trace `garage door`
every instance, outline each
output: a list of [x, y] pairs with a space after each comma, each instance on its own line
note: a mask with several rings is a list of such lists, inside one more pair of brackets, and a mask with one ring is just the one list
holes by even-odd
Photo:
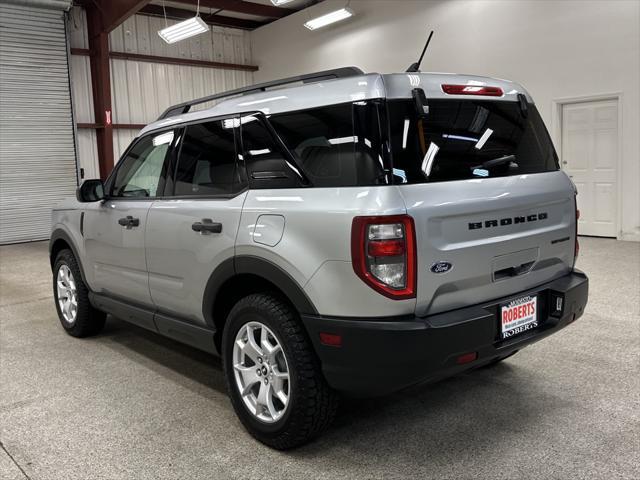
[[0, 244], [46, 239], [49, 235], [51, 207], [63, 198], [74, 194], [77, 178], [67, 56], [67, 48], [63, 14], [62, 10], [28, 7], [0, 3]]

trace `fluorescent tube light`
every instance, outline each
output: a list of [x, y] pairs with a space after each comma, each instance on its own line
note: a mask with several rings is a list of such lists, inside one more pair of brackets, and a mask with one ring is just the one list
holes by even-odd
[[303, 25], [310, 30], [314, 30], [328, 25], [348, 18], [353, 16], [353, 11], [348, 8], [343, 8], [326, 14], [308, 21]]
[[349, 137], [333, 138], [328, 140], [330, 144], [334, 145], [338, 145], [348, 143], [355, 143], [359, 140], [357, 136], [347, 136]]
[[439, 150], [439, 148], [435, 143], [431, 142], [426, 154], [424, 158], [421, 166], [421, 170], [423, 171], [427, 178], [430, 176], [433, 162]]
[[284, 4], [289, 3], [294, 0], [271, 0], [271, 3], [276, 6], [279, 6]]
[[194, 17], [158, 31], [159, 36], [168, 44], [172, 44], [181, 40], [209, 31], [209, 26], [198, 16]]

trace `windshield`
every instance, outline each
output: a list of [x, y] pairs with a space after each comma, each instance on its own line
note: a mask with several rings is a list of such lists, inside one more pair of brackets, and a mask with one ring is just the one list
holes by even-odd
[[388, 107], [394, 176], [397, 183], [419, 183], [537, 173], [558, 170], [557, 154], [535, 105], [528, 103], [482, 100], [429, 99], [429, 113], [421, 119], [416, 113], [415, 103], [411, 100], [393, 100], [388, 102]]

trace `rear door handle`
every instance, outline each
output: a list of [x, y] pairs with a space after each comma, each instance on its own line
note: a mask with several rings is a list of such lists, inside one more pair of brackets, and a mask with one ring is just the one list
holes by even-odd
[[130, 229], [134, 227], [138, 227], [140, 222], [138, 218], [135, 218], [131, 216], [127, 216], [122, 218], [118, 219], [118, 224], [128, 229]]
[[222, 233], [222, 223], [214, 222], [210, 219], [206, 218], [199, 222], [194, 222], [192, 225], [192, 231], [198, 232], [202, 234], [217, 233]]

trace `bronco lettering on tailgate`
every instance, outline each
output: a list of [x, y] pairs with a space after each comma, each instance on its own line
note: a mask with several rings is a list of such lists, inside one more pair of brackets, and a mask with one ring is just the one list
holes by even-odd
[[541, 212], [541, 213], [524, 216], [509, 217], [498, 219], [493, 219], [476, 222], [472, 222], [468, 223], [468, 229], [471, 230], [504, 226], [515, 224], [533, 222], [547, 219], [549, 215], [545, 212]]

